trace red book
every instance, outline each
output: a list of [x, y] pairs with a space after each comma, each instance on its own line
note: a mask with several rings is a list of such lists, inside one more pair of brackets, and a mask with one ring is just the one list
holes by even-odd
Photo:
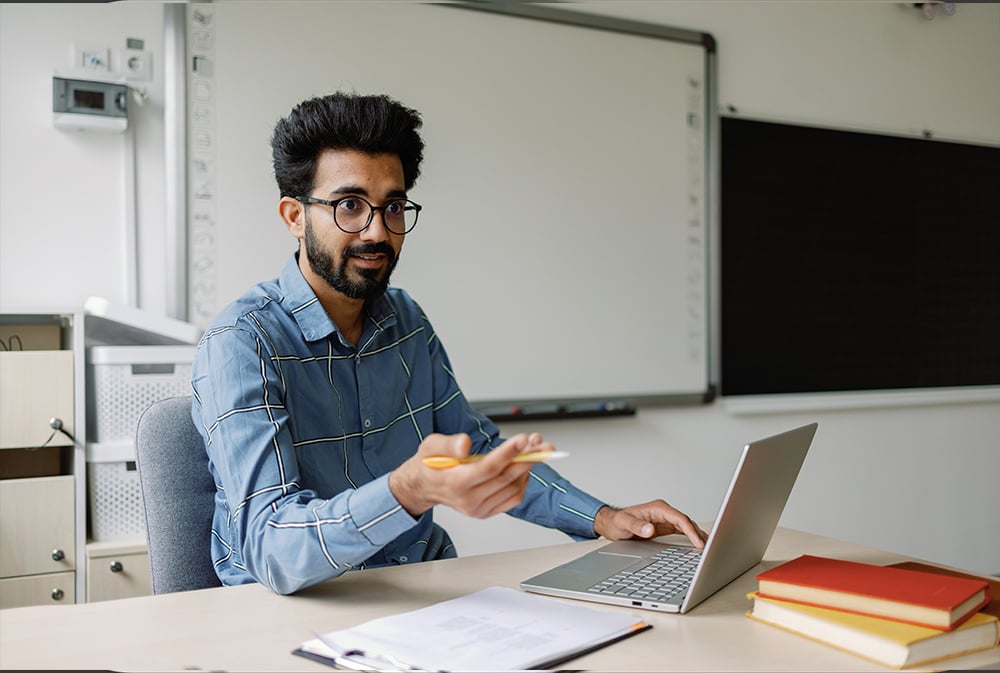
[[984, 580], [990, 585], [991, 599], [987, 605], [978, 611], [1000, 617], [1000, 580], [993, 578], [976, 575], [946, 568], [914, 561], [905, 561], [889, 565], [892, 567], [923, 571], [932, 573], [962, 577], [978, 580]]
[[759, 593], [764, 596], [811, 605], [884, 618], [949, 631], [961, 624], [991, 601], [990, 585], [988, 581], [809, 555], [804, 555], [757, 575]]

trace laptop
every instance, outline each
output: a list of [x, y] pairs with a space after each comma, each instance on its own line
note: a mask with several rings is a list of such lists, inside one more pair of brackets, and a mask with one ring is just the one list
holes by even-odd
[[816, 422], [752, 442], [743, 448], [734, 474], [704, 549], [700, 550], [688, 544], [673, 544], [644, 540], [626, 540], [613, 542], [520, 583], [522, 590], [543, 594], [673, 613], [685, 613], [760, 562], [772, 537], [816, 431]]

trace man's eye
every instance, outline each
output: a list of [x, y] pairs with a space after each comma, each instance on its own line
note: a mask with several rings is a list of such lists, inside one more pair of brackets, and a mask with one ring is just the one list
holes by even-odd
[[390, 215], [397, 216], [402, 214], [405, 210], [405, 201], [394, 201], [389, 203], [385, 207], [385, 212]]
[[362, 207], [360, 200], [355, 198], [346, 198], [338, 202], [338, 208], [346, 213], [357, 213]]

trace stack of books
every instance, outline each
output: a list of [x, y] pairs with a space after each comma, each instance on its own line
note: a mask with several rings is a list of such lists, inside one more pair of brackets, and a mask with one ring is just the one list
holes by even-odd
[[830, 558], [804, 555], [757, 575], [758, 590], [750, 595], [753, 605], [747, 616], [892, 668], [920, 666], [952, 657], [996, 647], [1000, 641], [1000, 600], [991, 604], [992, 584], [985, 579], [917, 563], [883, 566]]

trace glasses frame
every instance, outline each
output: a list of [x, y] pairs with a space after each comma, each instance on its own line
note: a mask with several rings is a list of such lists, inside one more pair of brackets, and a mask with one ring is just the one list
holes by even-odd
[[[350, 195], [332, 200], [327, 200], [309, 196], [294, 197], [303, 204], [317, 204], [329, 206], [333, 209], [333, 219], [336, 226], [346, 234], [357, 234], [363, 232], [371, 225], [376, 211], [381, 211], [383, 226], [390, 232], [397, 235], [404, 235], [414, 230], [423, 206], [411, 200], [404, 198], [396, 198], [381, 206], [376, 206], [363, 197], [354, 195]], [[368, 218], [364, 226], [356, 230], [349, 230], [344, 228], [337, 219], [337, 207], [341, 202], [350, 199], [360, 200], [369, 206]], [[391, 204], [402, 202], [408, 207], [412, 207], [415, 213], [413, 223], [402, 232], [394, 230], [388, 223], [385, 216], [385, 211]]]

